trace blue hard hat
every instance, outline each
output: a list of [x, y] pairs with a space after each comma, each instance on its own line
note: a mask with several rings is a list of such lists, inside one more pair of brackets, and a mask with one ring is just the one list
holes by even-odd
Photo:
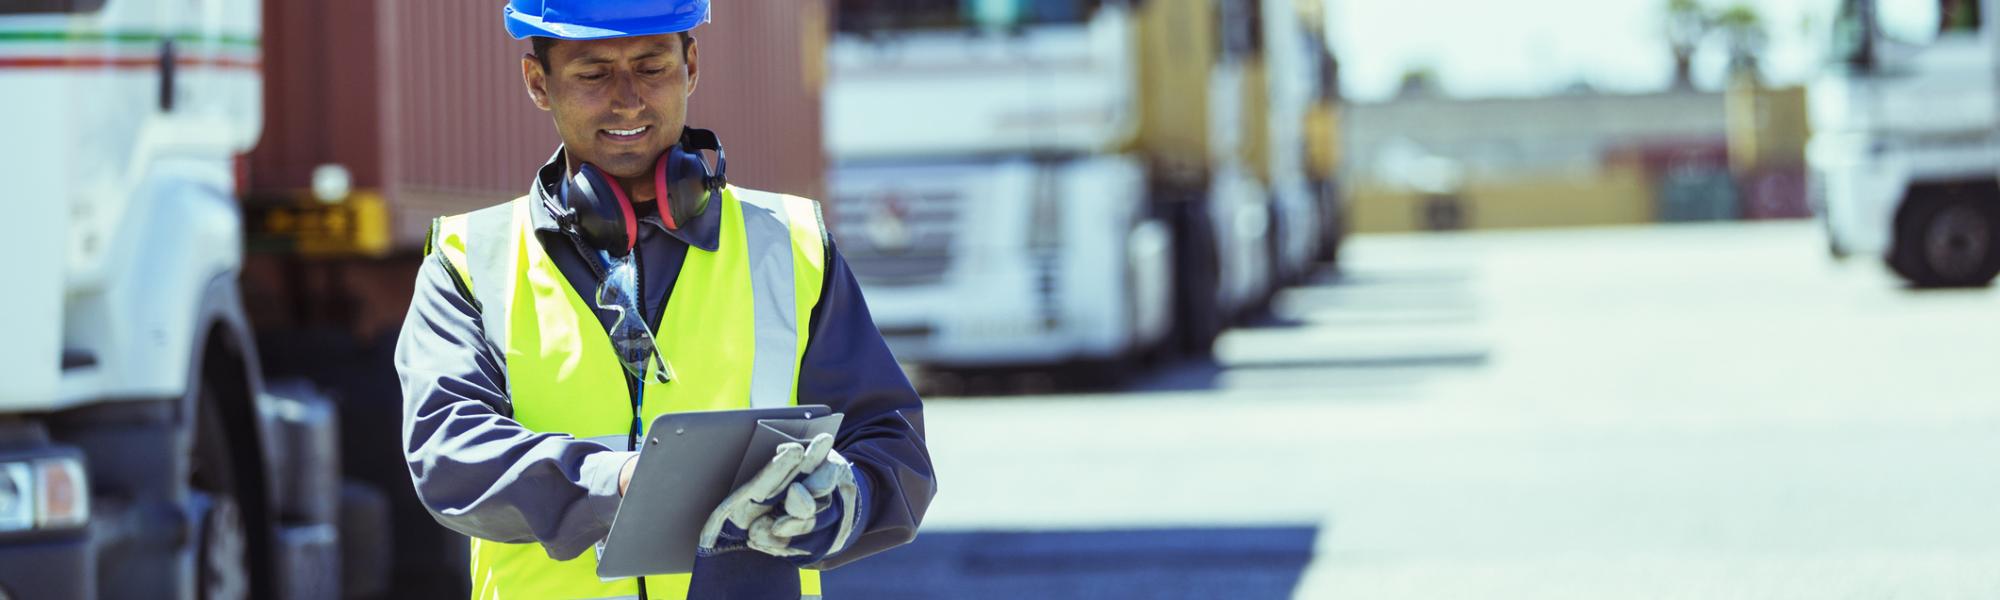
[[516, 39], [540, 36], [571, 40], [585, 40], [686, 32], [710, 20], [709, 0], [510, 0], [503, 12], [506, 29]]

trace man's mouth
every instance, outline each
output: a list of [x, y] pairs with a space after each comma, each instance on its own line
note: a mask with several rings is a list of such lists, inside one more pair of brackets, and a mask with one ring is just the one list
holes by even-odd
[[601, 129], [599, 134], [614, 141], [639, 141], [651, 128], [651, 126], [642, 126], [634, 129]]

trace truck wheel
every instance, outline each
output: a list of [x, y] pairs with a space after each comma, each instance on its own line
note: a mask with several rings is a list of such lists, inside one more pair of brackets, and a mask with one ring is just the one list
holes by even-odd
[[2000, 200], [1958, 194], [1913, 198], [1899, 226], [1889, 262], [1893, 269], [1918, 287], [1971, 287], [1989, 285], [2000, 271]]
[[203, 523], [200, 542], [200, 561], [198, 577], [199, 598], [206, 600], [239, 600], [249, 598], [249, 576], [247, 566], [247, 538], [242, 513], [234, 500], [226, 495], [215, 498]]
[[197, 597], [203, 600], [240, 600], [250, 597], [249, 545], [245, 518], [235, 496], [236, 480], [228, 444], [228, 433], [223, 426], [216, 397], [208, 381], [198, 383], [197, 424], [190, 481], [191, 493], [207, 498], [206, 513], [201, 520], [197, 551]]

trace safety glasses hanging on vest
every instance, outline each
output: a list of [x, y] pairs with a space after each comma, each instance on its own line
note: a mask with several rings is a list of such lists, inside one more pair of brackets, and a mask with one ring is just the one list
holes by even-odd
[[[633, 203], [623, 188], [595, 165], [585, 163], [567, 180], [558, 199], [544, 198], [563, 230], [581, 238], [594, 249], [605, 276], [596, 293], [597, 308], [612, 316], [607, 332], [623, 366], [634, 379], [644, 380], [651, 365], [655, 383], [665, 383], [672, 378], [671, 369], [661, 356], [645, 318], [637, 284], [637, 270], [632, 251], [636, 243], [638, 222]], [[710, 203], [710, 195], [726, 186], [726, 155], [718, 138], [712, 131], [684, 127], [679, 143], [662, 153], [653, 172], [656, 192], [666, 196], [655, 204], [666, 227], [676, 230], [700, 217]], [[715, 151], [718, 166], [711, 172], [699, 152]]]

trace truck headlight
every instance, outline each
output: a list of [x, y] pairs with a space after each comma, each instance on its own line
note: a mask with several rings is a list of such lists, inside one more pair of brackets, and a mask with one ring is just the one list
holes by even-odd
[[89, 504], [90, 499], [86, 475], [81, 461], [73, 456], [36, 461], [35, 466], [36, 483], [39, 492], [37, 504], [37, 527], [45, 529], [68, 528], [81, 526], [88, 522], [90, 509]]
[[0, 533], [26, 530], [34, 527], [34, 512], [35, 496], [32, 484], [32, 469], [28, 463], [0, 463]]
[[80, 459], [75, 457], [57, 457], [30, 461], [0, 463], [0, 533], [15, 532], [33, 529], [60, 529], [77, 527], [89, 522], [89, 494], [86, 475]]

